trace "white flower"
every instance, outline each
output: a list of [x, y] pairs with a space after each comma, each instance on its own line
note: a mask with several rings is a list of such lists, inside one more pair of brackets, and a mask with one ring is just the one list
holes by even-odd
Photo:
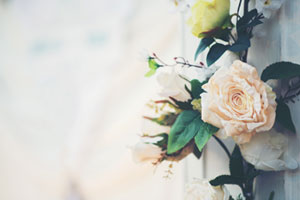
[[174, 67], [162, 67], [157, 70], [157, 76], [156, 76], [158, 84], [160, 85], [160, 89], [159, 95], [167, 98], [171, 96], [177, 100], [182, 101], [187, 101], [190, 97], [189, 93], [186, 91], [185, 86], [189, 87], [189, 83], [181, 77], [176, 72]]
[[279, 9], [284, 1], [285, 0], [256, 0], [255, 5], [255, 6], [258, 11], [258, 12], [262, 12], [265, 18], [270, 18], [273, 12]]
[[205, 81], [215, 73], [219, 68], [219, 66], [215, 65], [214, 65], [210, 67], [197, 68], [195, 67], [183, 67], [180, 73], [181, 75], [189, 80], [197, 79], [198, 80], [201, 82], [203, 82]]
[[195, 1], [196, 0], [170, 0], [172, 5], [172, 11], [175, 11], [184, 12], [188, 10], [188, 8], [190, 8]]
[[196, 179], [186, 185], [185, 191], [185, 195], [184, 199], [187, 200], [228, 200], [229, 198], [229, 193], [225, 186], [219, 186], [215, 187], [210, 184], [207, 180]]
[[139, 142], [133, 147], [131, 147], [132, 152], [133, 160], [138, 163], [145, 162], [155, 162], [159, 160], [164, 152], [157, 146], [152, 144], [142, 143], [144, 142]]
[[288, 140], [286, 136], [282, 134], [277, 132], [273, 129], [269, 130], [271, 131], [265, 132], [257, 133], [252, 139], [249, 143], [243, 144], [240, 145], [240, 149], [243, 156], [246, 161], [254, 165], [256, 169], [267, 171], [277, 171], [291, 169], [295, 169], [298, 167], [298, 163], [291, 157], [287, 153]]
[[197, 79], [198, 80], [201, 82], [205, 81], [213, 75], [220, 67], [221, 66], [229, 67], [234, 61], [239, 59], [239, 58], [235, 53], [228, 51], [223, 54], [223, 55], [217, 62], [209, 67], [198, 68], [194, 67], [183, 67], [180, 73], [181, 75], [189, 80]]

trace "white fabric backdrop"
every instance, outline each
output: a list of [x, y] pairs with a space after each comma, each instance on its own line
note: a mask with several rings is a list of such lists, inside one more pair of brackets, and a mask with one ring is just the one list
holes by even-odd
[[65, 1], [53, 0], [49, 1], [31, 0], [13, 0], [0, 4], [0, 124], [0, 199], [7, 200], [74, 200], [79, 198], [84, 200], [171, 199], [176, 200], [182, 199], [183, 181], [182, 165], [175, 165], [174, 175], [171, 180], [163, 179], [165, 166], [159, 167], [154, 174], [153, 166], [140, 166], [133, 163], [127, 146], [136, 142], [141, 131], [141, 117], [145, 102], [154, 94], [153, 80], [144, 79], [143, 74], [147, 71], [146, 64], [137, 61], [138, 51], [144, 47], [162, 54], [166, 57], [179, 54], [179, 38], [178, 15], [168, 14], [169, 6], [168, 1], [114, 0], [72, 0]]

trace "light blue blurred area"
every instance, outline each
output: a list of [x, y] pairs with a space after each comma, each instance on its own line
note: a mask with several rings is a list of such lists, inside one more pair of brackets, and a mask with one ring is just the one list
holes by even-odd
[[[178, 43], [174, 42], [178, 37], [178, 16], [169, 14], [168, 1], [152, 0], [1, 0], [0, 5], [0, 162], [0, 200], [121, 200], [125, 199], [162, 200], [167, 196], [174, 200], [181, 200], [182, 176], [180, 165], [173, 180], [167, 182], [163, 179], [165, 167], [153, 174], [153, 167], [136, 165], [132, 161], [128, 146], [136, 142], [137, 135], [141, 133], [140, 122], [141, 111], [154, 92], [153, 81], [144, 79], [147, 68], [145, 64], [137, 61], [138, 52], [145, 47], [152, 51], [160, 50], [171, 58], [179, 52]], [[177, 191], [170, 196], [169, 191]]]

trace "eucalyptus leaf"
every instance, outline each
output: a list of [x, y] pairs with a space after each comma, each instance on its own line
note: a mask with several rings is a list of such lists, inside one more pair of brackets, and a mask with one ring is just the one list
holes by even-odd
[[175, 122], [171, 128], [169, 136], [168, 141], [167, 153], [170, 154], [174, 153], [179, 150], [183, 148], [186, 145], [192, 140], [199, 130], [202, 123], [201, 117], [199, 112], [191, 110], [185, 110], [180, 113]]
[[208, 66], [209, 66], [216, 62], [224, 53], [228, 48], [229, 47], [222, 44], [217, 43], [213, 45], [210, 49], [207, 56], [206, 61]]
[[201, 126], [199, 130], [194, 139], [197, 146], [200, 152], [203, 148], [208, 141], [212, 135], [218, 131], [218, 128], [215, 127], [209, 124], [204, 122], [201, 119], [202, 123]]
[[293, 122], [292, 119], [291, 115], [290, 110], [287, 104], [280, 100], [277, 100], [276, 118], [276, 122], [277, 122], [283, 126], [285, 128], [289, 130], [294, 133], [296, 133], [296, 130]]
[[194, 58], [195, 61], [201, 52], [202, 53], [208, 46], [210, 46], [214, 41], [214, 39], [212, 38], [204, 38], [202, 39], [201, 39], [200, 43], [196, 51]]
[[295, 77], [300, 75], [300, 65], [298, 64], [293, 63], [289, 62], [279, 62], [272, 64], [266, 68], [263, 72], [261, 76], [261, 79], [266, 82], [267, 81], [271, 79], [286, 79]]

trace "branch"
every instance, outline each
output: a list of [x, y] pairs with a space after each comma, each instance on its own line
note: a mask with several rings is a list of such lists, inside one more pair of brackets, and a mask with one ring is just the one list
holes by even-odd
[[228, 149], [224, 143], [217, 137], [214, 135], [213, 136], [214, 138], [219, 144], [223, 149], [229, 158], [230, 160], [231, 156], [231, 155]]

